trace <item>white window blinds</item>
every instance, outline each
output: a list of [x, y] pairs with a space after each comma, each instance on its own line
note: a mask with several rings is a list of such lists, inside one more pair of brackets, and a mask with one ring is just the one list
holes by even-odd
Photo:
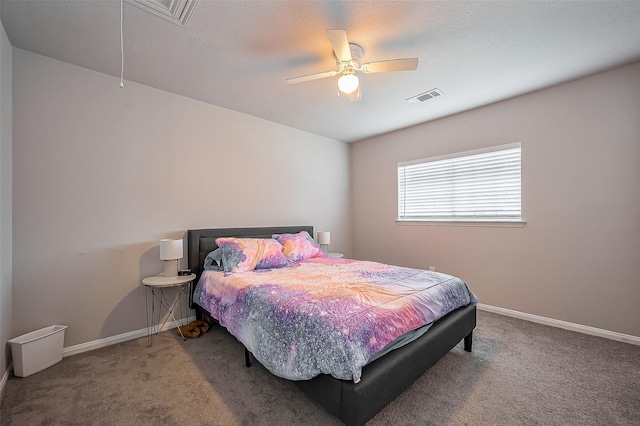
[[452, 156], [431, 158], [398, 164], [398, 220], [413, 221], [501, 222], [508, 221], [521, 221], [521, 151], [520, 142], [476, 151], [456, 154]]

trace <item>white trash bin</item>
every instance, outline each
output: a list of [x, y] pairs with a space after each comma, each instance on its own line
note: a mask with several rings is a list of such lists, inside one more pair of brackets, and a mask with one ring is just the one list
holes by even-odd
[[12, 350], [14, 375], [21, 377], [26, 377], [51, 366], [62, 360], [62, 356], [65, 330], [68, 326], [62, 325], [54, 325], [22, 335], [8, 341]]

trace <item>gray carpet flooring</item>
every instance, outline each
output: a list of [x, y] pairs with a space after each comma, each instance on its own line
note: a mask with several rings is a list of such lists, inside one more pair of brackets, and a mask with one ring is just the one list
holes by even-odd
[[[251, 368], [244, 367], [243, 347], [221, 327], [212, 327], [208, 333], [197, 339], [184, 342], [172, 331], [163, 332], [155, 338], [153, 347], [148, 348], [143, 338], [64, 358], [60, 363], [26, 378], [11, 377], [4, 390], [0, 405], [0, 424], [8, 425], [340, 425], [337, 420], [308, 398], [291, 382], [275, 377], [255, 362]], [[370, 421], [370, 425], [640, 425], [640, 347], [479, 311], [472, 353], [464, 352], [460, 343], [400, 396]]]

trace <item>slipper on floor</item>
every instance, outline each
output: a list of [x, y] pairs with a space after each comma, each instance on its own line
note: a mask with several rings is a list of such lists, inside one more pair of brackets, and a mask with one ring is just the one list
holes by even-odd
[[190, 323], [189, 326], [193, 326], [198, 328], [202, 334], [203, 334], [207, 332], [209, 328], [209, 324], [203, 321], [195, 320]]
[[190, 338], [194, 338], [194, 339], [199, 337], [201, 333], [200, 328], [197, 327], [190, 324], [189, 325], [183, 326], [178, 327], [178, 329], [177, 333], [186, 337]]

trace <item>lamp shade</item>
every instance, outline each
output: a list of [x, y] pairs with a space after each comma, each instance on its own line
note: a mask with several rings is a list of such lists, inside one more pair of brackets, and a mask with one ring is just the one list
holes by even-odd
[[317, 234], [317, 239], [318, 244], [325, 245], [331, 244], [330, 243], [330, 232], [326, 231], [318, 231]]
[[170, 260], [181, 259], [183, 256], [183, 239], [162, 239], [160, 242], [160, 258], [163, 260]]

